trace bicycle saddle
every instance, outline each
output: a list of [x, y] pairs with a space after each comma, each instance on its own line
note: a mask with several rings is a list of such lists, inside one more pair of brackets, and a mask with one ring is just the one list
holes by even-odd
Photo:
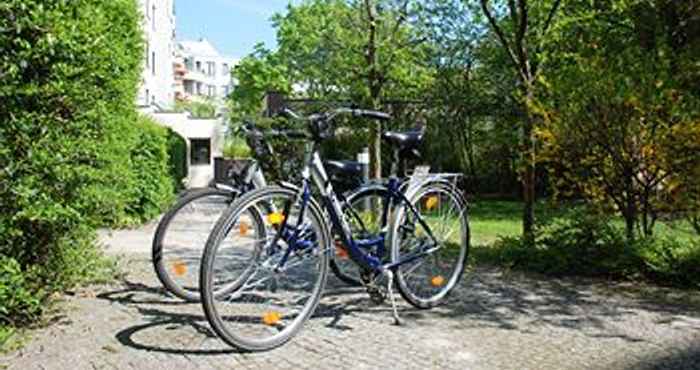
[[331, 174], [341, 174], [347, 176], [362, 176], [362, 166], [359, 162], [347, 160], [327, 160], [323, 162], [325, 167]]
[[407, 132], [391, 131], [385, 132], [382, 136], [384, 140], [388, 141], [389, 143], [398, 147], [403, 151], [406, 151], [418, 148], [424, 137], [424, 133], [421, 129], [420, 131], [416, 130], [417, 131], [405, 131]]

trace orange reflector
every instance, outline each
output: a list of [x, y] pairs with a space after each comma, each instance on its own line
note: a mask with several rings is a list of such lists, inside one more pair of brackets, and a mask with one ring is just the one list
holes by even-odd
[[435, 287], [439, 287], [443, 285], [444, 285], [445, 281], [444, 277], [440, 276], [436, 276], [431, 279], [431, 284]]
[[172, 267], [173, 273], [177, 276], [182, 276], [186, 274], [187, 272], [187, 266], [184, 262], [180, 261], [178, 261], [174, 263], [173, 262]]
[[437, 196], [430, 196], [426, 201], [426, 207], [428, 210], [432, 210], [434, 208], [438, 205], [439, 199]]
[[248, 224], [244, 222], [240, 222], [239, 225], [239, 232], [241, 236], [246, 236], [250, 228]]
[[281, 319], [281, 315], [279, 312], [271, 311], [265, 313], [262, 318], [264, 324], [271, 326], [278, 324]]
[[349, 255], [347, 251], [344, 247], [341, 242], [337, 241], [336, 244], [336, 256], [340, 258], [341, 259], [348, 259], [349, 257]]
[[282, 223], [284, 221], [285, 217], [283, 214], [275, 212], [276, 213], [271, 213], [267, 215], [267, 222], [273, 225], [278, 225]]

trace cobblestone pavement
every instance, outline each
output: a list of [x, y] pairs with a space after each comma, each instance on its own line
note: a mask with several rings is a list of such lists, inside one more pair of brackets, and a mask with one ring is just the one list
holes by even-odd
[[389, 305], [373, 306], [362, 289], [348, 288], [331, 278], [318, 310], [300, 334], [287, 344], [275, 350], [257, 354], [240, 354], [228, 347], [211, 332], [198, 304], [185, 304], [167, 296], [160, 288], [151, 267], [149, 256], [131, 251], [121, 259], [128, 273], [119, 284], [82, 289], [64, 298], [61, 312], [47, 328], [37, 330], [24, 348], [14, 353], [0, 355], [0, 368], [23, 369], [391, 369], [700, 369], [700, 293], [648, 288], [640, 289], [625, 285], [586, 281], [549, 279], [505, 273], [495, 269], [479, 268], [471, 272], [446, 305], [429, 311], [418, 311], [401, 302], [401, 313], [406, 325], [393, 326]]

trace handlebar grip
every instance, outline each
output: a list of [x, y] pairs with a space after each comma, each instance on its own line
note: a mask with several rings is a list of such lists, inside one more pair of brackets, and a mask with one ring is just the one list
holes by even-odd
[[392, 116], [386, 113], [382, 112], [368, 110], [354, 109], [353, 111], [353, 115], [384, 121], [388, 121], [392, 119]]
[[308, 138], [308, 134], [304, 131], [296, 130], [270, 130], [265, 132], [265, 135], [268, 135], [273, 137], [278, 136], [285, 137], [293, 139], [304, 139]]

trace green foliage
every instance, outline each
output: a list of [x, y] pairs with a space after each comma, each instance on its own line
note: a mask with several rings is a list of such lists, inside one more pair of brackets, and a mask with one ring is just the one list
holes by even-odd
[[[40, 313], [41, 309], [41, 304], [40, 299], [43, 293], [35, 291], [29, 284], [18, 262], [14, 259], [4, 256], [0, 256], [0, 325], [16, 324], [30, 321]], [[0, 337], [0, 346], [3, 341]]]
[[[135, 110], [136, 95], [142, 72], [143, 38], [140, 29], [141, 17], [135, 0], [60, 0], [47, 2], [42, 0], [9, 0], [0, 3], [0, 135], [0, 254], [7, 257], [2, 263], [7, 280], [22, 298], [4, 297], [0, 303], [3, 307], [13, 301], [9, 321], [17, 322], [38, 312], [34, 303], [16, 303], [44, 299], [50, 292], [104, 277], [111, 265], [95, 246], [95, 228], [100, 225], [121, 224], [155, 215], [155, 208], [163, 205], [172, 185], [164, 176], [166, 159], [164, 133], [143, 122]], [[18, 271], [24, 275], [24, 281], [16, 277]]]
[[[627, 235], [631, 240], [637, 232], [649, 237], [659, 214], [680, 208], [668, 206], [677, 200], [696, 207], [700, 187], [696, 179], [700, 169], [700, 157], [695, 154], [700, 148], [700, 98], [684, 87], [686, 76], [677, 69], [690, 45], [678, 44], [646, 30], [644, 13], [665, 14], [665, 9], [646, 8], [649, 3], [636, 1], [626, 2], [618, 1], [612, 9], [581, 9], [557, 28], [557, 37], [567, 41], [552, 44], [549, 63], [554, 66], [542, 81], [550, 88], [541, 98], [547, 119], [539, 134], [544, 146], [543, 157], [548, 164], [557, 189], [562, 196], [581, 194], [601, 207], [619, 212], [627, 220]], [[610, 27], [610, 18], [623, 21], [630, 27]]]
[[251, 149], [247, 144], [245, 139], [239, 136], [235, 136], [228, 138], [225, 144], [223, 152], [225, 158], [236, 159], [243, 159], [251, 157]]
[[159, 215], [165, 206], [172, 200], [174, 192], [173, 183], [173, 178], [168, 164], [169, 160], [168, 147], [168, 133], [166, 129], [158, 125], [145, 116], [140, 116], [135, 126], [139, 134], [136, 141], [132, 147], [131, 156], [131, 171], [135, 175], [134, 198], [128, 202], [127, 214], [140, 222], [149, 220]]
[[503, 236], [491, 247], [480, 255], [505, 266], [557, 276], [582, 276], [624, 279], [645, 279], [659, 283], [680, 286], [700, 286], [700, 240], [682, 240], [675, 236], [639, 238], [631, 241], [627, 239], [623, 228], [611, 218], [585, 208], [579, 208], [559, 217], [553, 218], [538, 228], [534, 246], [525, 242], [522, 237], [510, 236]]
[[278, 55], [265, 49], [262, 44], [258, 44], [253, 53], [242, 59], [232, 72], [232, 77], [238, 82], [229, 96], [229, 104], [234, 123], [245, 117], [257, 116], [262, 112], [265, 94], [269, 91], [275, 91], [288, 94], [291, 90], [291, 83], [288, 79], [286, 66], [279, 61]]
[[168, 164], [171, 179], [173, 184], [173, 188], [177, 191], [182, 189], [183, 185], [183, 179], [187, 177], [188, 173], [187, 166], [187, 143], [185, 139], [171, 129], [167, 129], [167, 144], [168, 148], [167, 151], [169, 155]]
[[185, 111], [189, 112], [191, 117], [197, 119], [209, 119], [216, 118], [217, 111], [217, 107], [215, 103], [209, 99], [195, 99], [197, 100], [183, 101], [177, 101], [175, 105], [175, 110], [181, 112]]

